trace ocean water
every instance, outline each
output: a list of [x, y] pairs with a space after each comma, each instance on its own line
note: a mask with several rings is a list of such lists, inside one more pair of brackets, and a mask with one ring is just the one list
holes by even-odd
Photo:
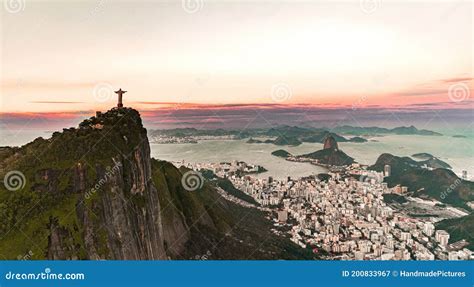
[[[247, 144], [245, 140], [220, 140], [218, 141], [203, 141], [197, 144], [151, 144], [152, 156], [159, 159], [177, 162], [183, 160], [190, 162], [217, 162], [239, 160], [263, 166], [269, 171], [258, 176], [262, 177], [273, 176], [274, 178], [297, 177], [310, 175], [325, 172], [324, 168], [305, 163], [289, 162], [271, 155], [274, 150], [284, 149], [291, 153], [296, 155], [308, 153], [321, 149], [323, 144], [315, 143], [304, 143], [297, 147], [283, 146], [276, 146], [272, 144]], [[365, 143], [339, 143], [339, 147], [358, 162], [367, 165], [374, 164], [381, 153], [389, 153], [399, 156], [410, 156], [416, 153], [426, 152], [435, 156], [451, 165], [454, 172], [460, 176], [463, 170], [468, 170], [468, 178], [473, 179], [474, 171], [474, 141], [473, 137], [461, 138], [456, 138], [449, 136], [386, 135], [371, 138]]]
[[[151, 150], [152, 156], [158, 159], [176, 162], [183, 160], [190, 162], [217, 162], [239, 160], [263, 166], [269, 171], [257, 176], [264, 177], [285, 178], [289, 176], [296, 178], [325, 172], [324, 168], [305, 163], [289, 162], [271, 155], [274, 150], [284, 149], [295, 155], [309, 153], [321, 149], [323, 144], [315, 143], [304, 143], [297, 147], [283, 146], [276, 146], [272, 144], [247, 144], [245, 140], [212, 140], [199, 142], [198, 144], [151, 144]], [[389, 153], [399, 156], [410, 156], [415, 153], [426, 152], [435, 156], [451, 165], [454, 172], [460, 176], [463, 170], [467, 170], [469, 179], [474, 180], [474, 133], [451, 132], [455, 134], [465, 134], [466, 138], [456, 138], [446, 134], [442, 136], [392, 135], [378, 136], [370, 138], [368, 143], [339, 143], [340, 148], [358, 162], [365, 164], [373, 164], [381, 153]], [[51, 136], [52, 131], [26, 130], [19, 131], [0, 129], [0, 146], [20, 146], [29, 142], [40, 136], [47, 138]]]
[[399, 135], [387, 135], [389, 136], [375, 137], [370, 140], [376, 140], [376, 142], [370, 141], [366, 143], [359, 144], [355, 143], [340, 143], [340, 148], [353, 157], [359, 162], [365, 164], [373, 164], [381, 153], [388, 153], [399, 156], [410, 156], [413, 154], [423, 152], [429, 153], [451, 165], [454, 172], [460, 176], [463, 170], [468, 171], [468, 178], [473, 178], [474, 174], [474, 138], [470, 137], [462, 138], [455, 138], [451, 136], [427, 136], [409, 135], [405, 136]]
[[52, 136], [53, 131], [35, 130], [10, 130], [1, 126], [0, 127], [0, 146], [21, 146], [26, 144], [30, 142], [39, 137], [48, 138]]
[[211, 140], [200, 142], [196, 144], [151, 144], [151, 151], [152, 157], [159, 159], [175, 162], [184, 161], [193, 163], [208, 162], [229, 162], [235, 160], [243, 161], [250, 164], [256, 164], [265, 167], [268, 171], [255, 176], [262, 178], [271, 176], [277, 179], [283, 179], [289, 176], [293, 178], [318, 174], [326, 172], [325, 168], [305, 163], [300, 163], [290, 162], [278, 157], [272, 155], [270, 153], [280, 148], [271, 144], [247, 144], [245, 140]]

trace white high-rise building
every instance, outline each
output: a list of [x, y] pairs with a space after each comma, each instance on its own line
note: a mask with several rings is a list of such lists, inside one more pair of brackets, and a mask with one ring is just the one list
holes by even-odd
[[387, 177], [391, 175], [391, 166], [389, 165], [385, 165], [384, 168], [384, 176]]
[[432, 236], [434, 232], [435, 228], [433, 224], [429, 222], [427, 223], [425, 223], [423, 227], [423, 233], [428, 236]]
[[409, 241], [407, 240], [411, 239], [411, 234], [408, 232], [401, 232], [401, 236], [400, 237], [402, 241]]
[[447, 246], [447, 245], [449, 241], [449, 237], [450, 237], [449, 233], [444, 230], [436, 230], [435, 235], [435, 240], [442, 246]]

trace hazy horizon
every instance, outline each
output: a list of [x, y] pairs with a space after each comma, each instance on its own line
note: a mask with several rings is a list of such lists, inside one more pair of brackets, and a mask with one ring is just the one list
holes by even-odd
[[410, 107], [448, 109], [472, 109], [472, 15], [473, 4], [469, 1], [371, 1], [356, 1], [338, 2], [316, 1], [290, 3], [282, 2], [238, 2], [228, 3], [213, 1], [175, 1], [118, 2], [100, 1], [20, 1], [20, 7], [5, 7], [1, 13], [1, 113], [55, 113], [100, 110], [113, 106], [115, 102], [114, 90], [121, 88], [130, 91], [124, 96], [125, 103], [141, 110], [160, 109], [178, 103], [183, 107], [193, 105], [273, 104], [286, 105], [304, 104], [320, 108], [331, 107]]
[[[227, 109], [180, 109], [177, 105], [175, 109], [152, 111], [140, 111], [145, 127], [149, 129], [195, 128], [200, 129], [236, 129], [271, 128], [283, 125], [306, 127], [325, 128], [329, 129], [339, 126], [346, 125], [360, 127], [375, 126], [389, 128], [414, 125], [417, 129], [425, 129], [439, 132], [447, 136], [461, 134], [470, 137], [474, 137], [474, 131], [473, 110], [461, 110], [457, 111], [445, 110], [423, 110], [425, 111], [403, 109], [399, 110], [377, 109], [378, 108], [360, 110], [356, 108], [336, 109], [322, 109], [303, 107], [268, 107], [264, 109], [245, 106], [234, 107]], [[3, 116], [0, 121], [0, 128], [1, 140], [0, 145], [23, 145], [40, 136], [46, 138], [50, 136], [54, 131], [60, 131], [64, 128], [75, 127], [85, 119], [95, 115], [93, 111], [81, 111], [72, 113], [61, 113], [57, 115], [33, 113], [16, 115], [12, 114]]]
[[471, 134], [473, 129], [472, 11], [474, 3], [467, 1], [350, 1], [340, 2], [314, 1], [290, 3], [261, 1], [228, 3], [202, 0], [179, 1], [148, 1], [142, 2], [76, 1], [64, 3], [56, 1], [19, 1], [19, 6], [5, 6], [1, 11], [0, 127], [8, 133], [20, 131], [52, 131], [77, 124], [97, 111], [105, 111], [117, 105], [114, 91], [120, 88], [128, 91], [124, 96], [124, 105], [140, 110], [147, 128], [156, 129], [192, 127], [201, 129], [270, 127], [281, 125], [332, 127], [339, 125], [393, 127], [414, 125], [418, 128], [439, 131], [459, 130]]

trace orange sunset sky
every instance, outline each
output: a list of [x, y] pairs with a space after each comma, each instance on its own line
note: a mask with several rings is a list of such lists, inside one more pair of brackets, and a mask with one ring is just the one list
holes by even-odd
[[[436, 103], [438, 108], [472, 108], [473, 68], [472, 25], [473, 5], [472, 1], [374, 1], [367, 7], [364, 1], [209, 1], [197, 0], [192, 3], [177, 1], [21, 1], [21, 11], [12, 11], [5, 6], [1, 12], [1, 96], [0, 105], [2, 113], [53, 113], [59, 117], [62, 112], [95, 110], [113, 106], [116, 99], [112, 91], [121, 87], [129, 92], [124, 96], [125, 104], [146, 110], [174, 106], [166, 103], [179, 103], [181, 108], [219, 105], [232, 108], [231, 104], [266, 104], [290, 105], [303, 104], [321, 107], [358, 106], [398, 107]], [[275, 101], [275, 89], [282, 88], [286, 94]], [[457, 84], [454, 98], [449, 96], [449, 92]]]

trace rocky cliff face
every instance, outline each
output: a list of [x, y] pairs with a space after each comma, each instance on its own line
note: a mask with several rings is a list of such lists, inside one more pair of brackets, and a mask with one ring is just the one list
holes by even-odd
[[338, 145], [336, 141], [333, 136], [330, 135], [326, 137], [324, 141], [323, 149], [327, 149], [336, 150], [338, 149]]
[[[112, 159], [114, 163], [113, 168], [108, 170], [100, 165], [96, 165], [96, 181], [106, 178], [106, 183], [98, 190], [85, 188], [79, 192], [85, 196], [85, 201], [79, 201], [76, 205], [76, 213], [80, 225], [83, 229], [83, 234], [85, 249], [88, 258], [95, 259], [101, 258], [137, 260], [142, 259], [163, 259], [167, 258], [164, 248], [162, 236], [163, 231], [157, 190], [151, 181], [151, 167], [148, 142], [144, 141], [132, 153], [128, 158], [120, 155]], [[94, 225], [94, 218], [105, 225]], [[55, 244], [50, 240], [48, 249], [54, 248]], [[101, 242], [100, 234], [106, 240]], [[108, 252], [99, 252], [100, 249]]]
[[[14, 259], [30, 253], [33, 259], [111, 259], [120, 260], [189, 259], [202, 254], [217, 259], [235, 259], [310, 258], [286, 239], [271, 239], [270, 224], [262, 220], [264, 215], [256, 211], [251, 212], [225, 200], [212, 186], [206, 183], [196, 192], [189, 192], [182, 187], [181, 180], [186, 170], [180, 170], [169, 163], [152, 159], [146, 131], [143, 127], [139, 113], [132, 109], [122, 108], [112, 110], [83, 121], [78, 128], [64, 129], [62, 133], [57, 132], [49, 139], [40, 138], [20, 148], [0, 148], [0, 174], [2, 178], [12, 171], [19, 173], [21, 185], [8, 188], [8, 184], [0, 185], [0, 257], [6, 259]], [[267, 240], [265, 248], [256, 248], [263, 239]]]
[[[38, 258], [57, 259], [167, 259], [163, 238], [163, 230], [158, 192], [151, 179], [151, 164], [149, 142], [137, 111], [130, 109], [115, 109], [82, 122], [79, 129], [67, 129], [62, 133], [55, 133], [52, 139], [48, 140], [39, 139], [16, 152], [17, 157], [16, 161], [18, 170], [24, 172], [28, 186], [9, 197], [6, 201], [15, 200], [15, 196], [24, 198], [37, 197], [37, 205], [43, 205], [37, 213], [33, 206], [24, 214], [37, 214], [39, 222], [32, 222], [15, 216], [7, 219], [13, 222], [12, 226], [5, 226], [4, 231], [6, 237], [12, 233], [11, 229], [19, 225], [23, 232], [31, 230], [27, 237], [34, 237], [35, 232], [45, 235], [39, 247], [30, 242], [30, 249], [39, 249], [37, 254]], [[31, 158], [32, 153], [43, 154], [44, 160]], [[30, 166], [24, 164], [31, 160], [35, 163]], [[8, 159], [1, 163], [7, 166]]]
[[[111, 165], [105, 166], [96, 162], [93, 167], [95, 176], [89, 179], [87, 177], [86, 167], [80, 163], [75, 167], [74, 178], [74, 189], [85, 200], [79, 200], [75, 206], [75, 211], [78, 221], [78, 226], [82, 228], [83, 247], [87, 258], [94, 259], [100, 258], [137, 260], [142, 259], [163, 259], [167, 258], [164, 248], [162, 236], [163, 231], [157, 190], [151, 181], [151, 171], [150, 150], [146, 133], [133, 110], [122, 109], [113, 111], [122, 114], [117, 120], [103, 125], [111, 124], [120, 126], [125, 129], [131, 125], [139, 125], [138, 133], [129, 134], [129, 130], [124, 130], [120, 135], [125, 148], [118, 148], [117, 154], [111, 158]], [[55, 227], [49, 236], [48, 249], [48, 258], [54, 250], [63, 249], [61, 235]], [[109, 147], [114, 148], [114, 142], [105, 142]], [[136, 140], [136, 144], [127, 145], [132, 138]], [[94, 119], [102, 123], [102, 117]], [[104, 120], [107, 119], [108, 114], [104, 114]], [[91, 186], [90, 182], [97, 183]], [[88, 129], [84, 125], [82, 129]], [[60, 238], [58, 242], [55, 238]]]

